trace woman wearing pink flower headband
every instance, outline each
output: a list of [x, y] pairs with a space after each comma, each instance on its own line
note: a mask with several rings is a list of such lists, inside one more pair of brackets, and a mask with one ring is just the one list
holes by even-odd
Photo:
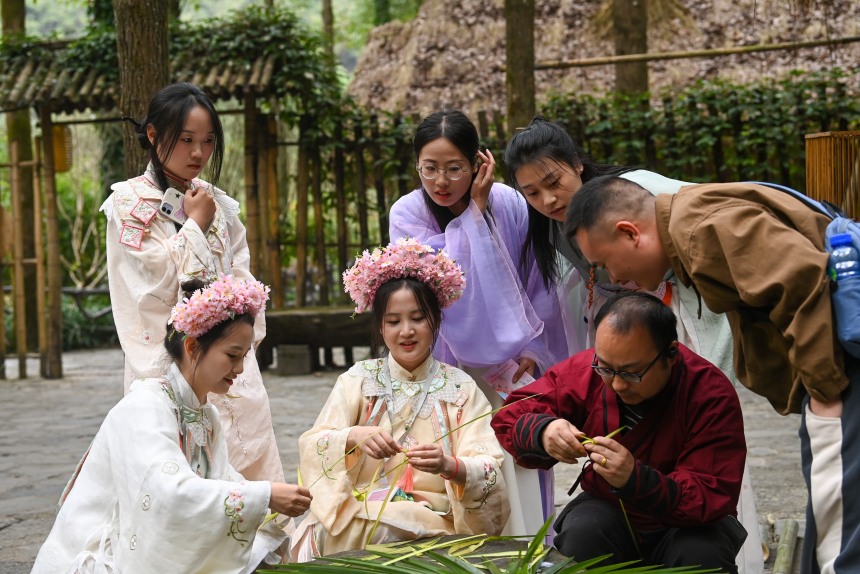
[[[535, 262], [521, 263], [521, 252], [528, 233], [527, 203], [516, 190], [494, 181], [495, 160], [490, 150], [480, 151], [477, 128], [465, 115], [457, 111], [440, 111], [427, 116], [418, 127], [413, 142], [421, 187], [395, 201], [389, 213], [391, 241], [410, 236], [437, 249], [443, 249], [462, 265], [471, 287], [452, 308], [440, 326], [440, 343], [433, 352], [437, 359], [456, 365], [472, 375], [494, 407], [501, 406], [505, 394], [518, 382], [523, 384], [569, 355], [558, 298], [544, 286]], [[519, 468], [508, 456], [502, 468], [513, 500], [511, 518], [504, 535], [535, 535], [548, 516], [554, 512], [552, 473]]]
[[[240, 204], [217, 187], [224, 148], [223, 128], [211, 101], [201, 89], [185, 82], [164, 87], [151, 101], [145, 119], [134, 123], [141, 146], [149, 153], [150, 163], [143, 175], [111, 185], [112, 193], [101, 207], [108, 219], [106, 245], [109, 286], [115, 325], [125, 357], [125, 392], [134, 379], [161, 375], [163, 371], [162, 331], [173, 307], [180, 299], [180, 284], [195, 278], [210, 283], [222, 273], [253, 280], [245, 229], [239, 218]], [[271, 421], [269, 401], [254, 353], [250, 353], [231, 393], [211, 398], [218, 402], [232, 466], [250, 479], [283, 480], [284, 476]], [[265, 338], [265, 320], [261, 314], [255, 325], [255, 342]], [[204, 168], [210, 172], [210, 181], [198, 179]]]
[[[273, 551], [281, 554], [292, 521], [279, 516], [267, 521], [270, 510], [288, 517], [300, 516], [310, 505], [310, 493], [304, 488], [280, 482], [246, 481], [228, 462], [227, 446], [217, 410], [207, 397], [227, 393], [244, 369], [243, 359], [253, 348], [255, 320], [268, 298], [268, 286], [223, 275], [217, 281], [188, 295], [173, 308], [164, 346], [174, 362], [164, 376], [136, 381], [131, 390], [109, 413], [62, 495], [56, 521], [34, 564], [34, 573], [77, 572], [195, 572], [228, 573], [250, 572]], [[203, 286], [200, 282], [185, 284], [189, 291]]]
[[388, 354], [383, 358], [361, 361], [339, 377], [313, 428], [299, 438], [302, 475], [314, 496], [310, 515], [300, 524], [294, 536], [291, 551], [294, 561], [306, 561], [316, 556], [362, 548], [367, 544], [453, 534], [500, 533], [511, 512], [500, 467], [504, 455], [489, 425], [490, 404], [467, 373], [434, 359], [432, 352], [442, 319], [442, 312], [461, 296], [466, 284], [461, 268], [444, 254], [414, 240], [401, 240], [390, 246], [365, 253], [343, 275], [345, 287], [360, 312], [372, 312], [374, 349], [387, 348]]

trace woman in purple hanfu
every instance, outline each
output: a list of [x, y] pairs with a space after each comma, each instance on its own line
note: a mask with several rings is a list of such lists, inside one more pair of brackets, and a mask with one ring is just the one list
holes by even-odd
[[[458, 366], [471, 374], [495, 408], [500, 407], [506, 394], [568, 356], [566, 340], [556, 295], [546, 289], [536, 269], [523, 269], [520, 264], [520, 255], [528, 227], [527, 206], [521, 195], [510, 187], [494, 182], [495, 161], [490, 150], [480, 151], [478, 133], [473, 123], [459, 111], [442, 111], [429, 115], [417, 128], [413, 143], [422, 187], [399, 199], [389, 213], [391, 242], [407, 236], [438, 249], [442, 249], [464, 269], [468, 286], [462, 298], [446, 310], [434, 355], [438, 360]], [[519, 468], [507, 457], [502, 469], [511, 498], [511, 515], [504, 533], [514, 535], [533, 535], [554, 510], [552, 474]]]

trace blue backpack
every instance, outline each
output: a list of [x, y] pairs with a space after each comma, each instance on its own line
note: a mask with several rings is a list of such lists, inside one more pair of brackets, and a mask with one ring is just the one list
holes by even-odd
[[[837, 284], [831, 292], [831, 298], [836, 323], [837, 337], [844, 349], [854, 357], [860, 358], [860, 277], [846, 279]], [[840, 208], [826, 201], [817, 201], [794, 189], [774, 183], [751, 181], [751, 183], [767, 186], [788, 193], [818, 212], [828, 216], [831, 220], [825, 231], [825, 247], [828, 253], [832, 253], [831, 239], [834, 235], [847, 233], [851, 235], [854, 247], [860, 252], [860, 224], [846, 215]]]

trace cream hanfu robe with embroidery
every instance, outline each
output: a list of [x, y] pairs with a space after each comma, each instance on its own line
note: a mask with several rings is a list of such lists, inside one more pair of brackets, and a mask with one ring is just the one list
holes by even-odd
[[252, 571], [264, 557], [284, 543], [288, 534], [273, 520], [258, 530], [267, 515], [271, 489], [269, 481], [246, 482], [228, 463], [226, 447], [217, 411], [208, 401], [203, 407], [177, 367], [171, 367], [164, 378], [135, 381], [131, 392], [111, 409], [63, 495], [56, 521], [33, 566], [34, 574], [88, 573], [235, 573]]
[[[224, 273], [246, 280], [254, 279], [249, 270], [250, 260], [245, 228], [239, 219], [239, 204], [223, 191], [199, 179], [191, 180], [192, 188], [203, 186], [213, 191], [216, 202], [216, 212], [213, 221], [205, 234], [191, 218], [177, 230], [176, 223], [157, 211], [163, 196], [150, 165], [144, 175], [112, 185], [113, 192], [101, 207], [108, 219], [106, 246], [110, 295], [116, 329], [125, 355], [125, 378], [126, 392], [132, 380], [161, 375], [170, 363], [162, 344], [172, 307], [180, 300], [180, 284], [192, 278], [198, 278], [208, 283]], [[238, 378], [229, 395], [210, 395], [209, 400], [218, 405], [232, 466], [249, 479], [284, 481], [284, 475], [272, 426], [269, 402], [255, 354], [250, 352], [244, 362], [244, 371]], [[265, 338], [265, 318], [262, 312], [255, 319], [255, 343]]]
[[[499, 534], [507, 521], [510, 509], [500, 465], [504, 455], [485, 416], [439, 440], [446, 454], [460, 458], [460, 466], [466, 469], [466, 482], [463, 488], [436, 475], [412, 469], [414, 487], [410, 493], [416, 501], [392, 500], [382, 509], [382, 500], [358, 500], [372, 491], [386, 489], [369, 498], [381, 497], [407, 466], [394, 470], [406, 458], [401, 454], [382, 461], [371, 458], [358, 449], [342, 460], [348, 435], [355, 425], [383, 426], [398, 442], [406, 433], [405, 428], [422, 396], [423, 386], [431, 374], [428, 392], [408, 432], [407, 444], [429, 444], [461, 425], [489, 412], [491, 407], [472, 379], [463, 371], [430, 358], [411, 374], [389, 357], [360, 362], [339, 377], [313, 428], [299, 438], [302, 475], [313, 496], [308, 517], [299, 525], [293, 538], [291, 553], [294, 560], [305, 561], [315, 556], [363, 548], [377, 518], [382, 515], [372, 541], [378, 543], [454, 534]], [[389, 364], [392, 390], [391, 400], [387, 401], [383, 372], [386, 360]], [[371, 482], [378, 473], [391, 472], [390, 481]], [[389, 404], [395, 412], [393, 428], [389, 414]]]

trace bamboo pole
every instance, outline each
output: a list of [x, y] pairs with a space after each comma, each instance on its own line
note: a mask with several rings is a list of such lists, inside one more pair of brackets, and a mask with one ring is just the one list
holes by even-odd
[[398, 165], [398, 173], [396, 179], [397, 186], [399, 194], [398, 197], [402, 197], [411, 191], [410, 186], [409, 167], [411, 156], [410, 137], [404, 137], [404, 129], [405, 121], [403, 117], [398, 115], [395, 121], [397, 128], [394, 132], [404, 139], [397, 144]]
[[50, 107], [46, 105], [40, 108], [44, 159], [45, 209], [47, 244], [47, 279], [48, 289], [46, 303], [46, 321], [47, 354], [42, 360], [42, 376], [49, 379], [62, 378], [62, 316], [61, 312], [62, 290], [62, 271], [60, 257], [59, 232], [56, 185], [54, 165], [53, 133]]
[[313, 206], [315, 230], [315, 249], [317, 273], [317, 284], [319, 288], [319, 305], [325, 306], [329, 304], [329, 281], [325, 249], [325, 233], [323, 217], [322, 178], [322, 162], [319, 144], [314, 146], [312, 167], [313, 195], [314, 202]]
[[373, 159], [372, 163], [374, 170], [374, 186], [376, 190], [377, 210], [379, 226], [380, 245], [387, 245], [389, 241], [388, 216], [388, 210], [386, 204], [386, 195], [384, 183], [384, 170], [381, 146], [379, 142], [380, 136], [378, 121], [377, 116], [372, 116], [371, 121], [371, 131]]
[[277, 166], [279, 151], [277, 144], [277, 123], [273, 115], [268, 115], [266, 123], [265, 160], [268, 206], [265, 214], [268, 219], [268, 235], [267, 239], [269, 258], [268, 265], [270, 272], [270, 283], [273, 294], [273, 307], [277, 309], [283, 308], [285, 304], [284, 289], [281, 268], [280, 214], [282, 210], [278, 188], [278, 177]]
[[260, 277], [260, 233], [257, 170], [256, 135], [256, 101], [253, 95], [246, 94], [244, 100], [244, 137], [246, 212], [247, 241], [250, 254], [250, 272], [255, 277]]
[[307, 251], [309, 176], [309, 154], [305, 140], [307, 119], [303, 117], [300, 122], [296, 193], [297, 194], [296, 221], [296, 307], [304, 307], [306, 302]]
[[41, 171], [43, 167], [41, 159], [41, 138], [36, 138], [36, 144], [34, 148], [33, 184], [34, 196], [34, 223], [37, 291], [36, 296], [38, 323], [38, 344], [40, 360], [40, 370], [44, 372], [47, 368], [44, 363], [48, 354], [48, 339], [46, 317], [46, 303], [45, 299], [46, 287], [45, 258], [45, 250], [43, 224], [42, 188]]
[[19, 157], [18, 141], [11, 141], [9, 147], [11, 167], [11, 199], [13, 214], [13, 268], [14, 272], [13, 287], [14, 322], [16, 338], [16, 350], [19, 366], [19, 379], [27, 378], [26, 354], [27, 350], [24, 254], [24, 239]]
[[784, 524], [777, 551], [774, 563], [773, 574], [791, 574], [793, 563], [798, 531], [798, 523], [792, 519], [787, 519]]
[[259, 242], [261, 250], [257, 257], [260, 267], [260, 275], [264, 283], [271, 286], [275, 269], [270, 265], [271, 261], [270, 223], [269, 214], [271, 210], [270, 204], [272, 199], [269, 195], [270, 188], [268, 179], [270, 174], [268, 167], [269, 157], [266, 140], [268, 132], [266, 117], [262, 114], [255, 114], [256, 125], [255, 130], [256, 139], [255, 148], [258, 160], [256, 164], [257, 179], [259, 224]]
[[368, 222], [367, 188], [367, 180], [364, 156], [363, 132], [360, 118], [354, 124], [356, 177], [357, 183], [356, 187], [360, 232], [360, 241], [362, 249], [369, 247], [370, 244]]
[[807, 48], [860, 42], [860, 36], [850, 36], [844, 38], [770, 44], [760, 44], [747, 46], [689, 51], [677, 51], [658, 53], [632, 54], [627, 55], [587, 58], [572, 60], [548, 60], [535, 63], [534, 70], [542, 70], [587, 67], [622, 63], [643, 62], [684, 59], [720, 57], [739, 54]]
[[[334, 134], [335, 140], [334, 163], [337, 227], [338, 278], [340, 273], [346, 269], [348, 265], [347, 242], [348, 238], [346, 198], [345, 185], [343, 139], [343, 128], [342, 123], [338, 122]], [[343, 300], [345, 294], [341, 288], [336, 290], [342, 294], [338, 298]]]

